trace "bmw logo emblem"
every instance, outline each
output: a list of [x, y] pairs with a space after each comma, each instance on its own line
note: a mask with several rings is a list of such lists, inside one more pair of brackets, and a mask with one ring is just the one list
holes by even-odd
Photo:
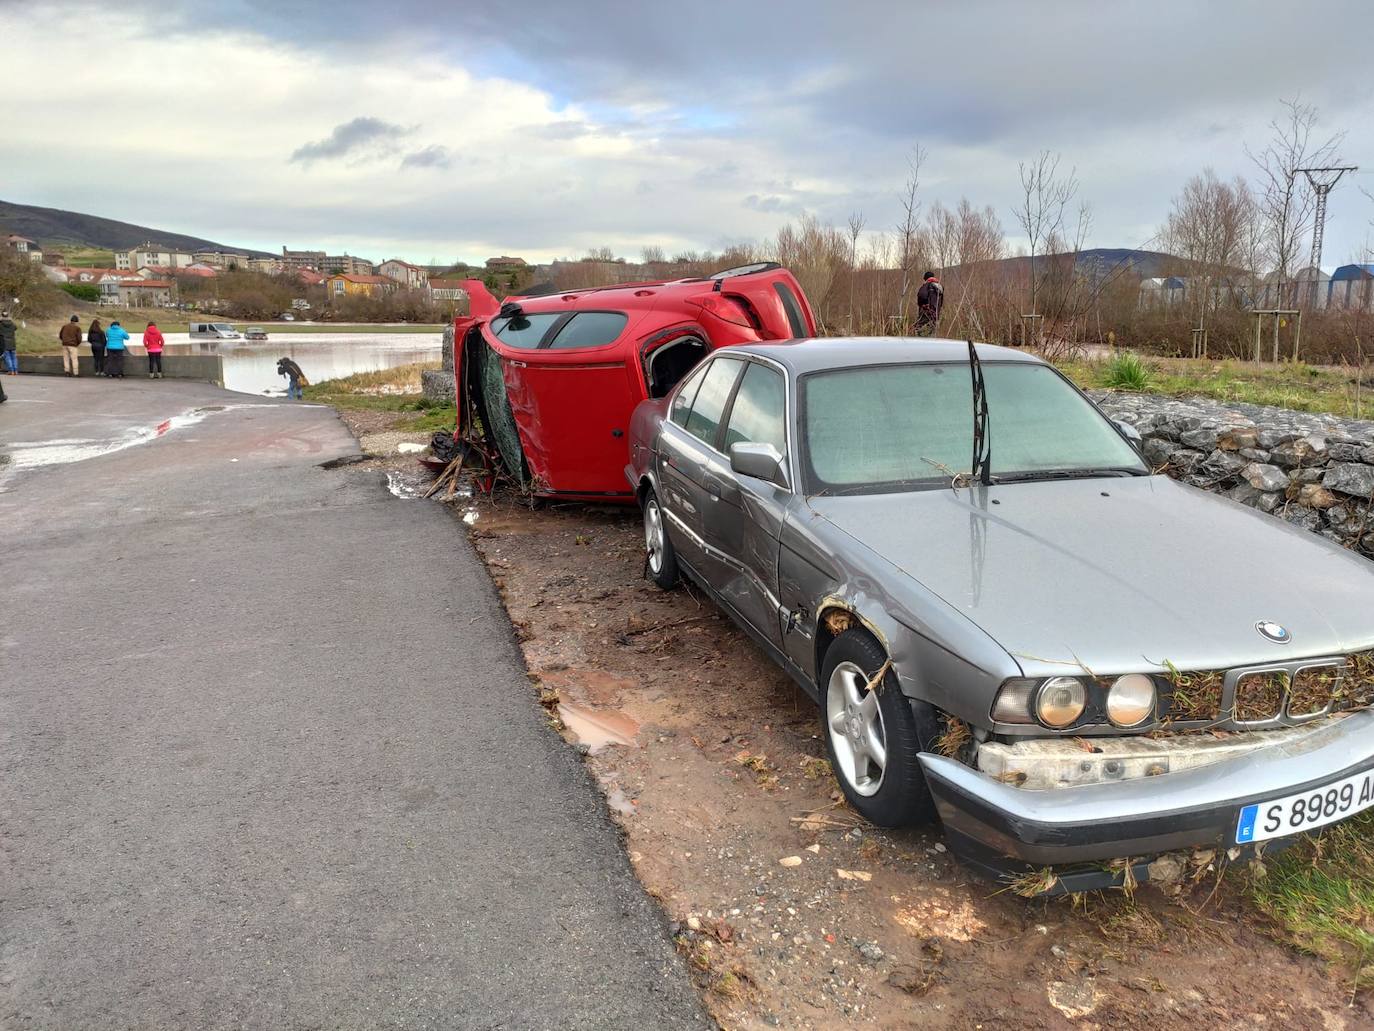
[[1262, 620], [1255, 624], [1257, 631], [1269, 641], [1279, 644], [1286, 644], [1291, 642], [1292, 636], [1290, 631], [1283, 626], [1272, 621]]

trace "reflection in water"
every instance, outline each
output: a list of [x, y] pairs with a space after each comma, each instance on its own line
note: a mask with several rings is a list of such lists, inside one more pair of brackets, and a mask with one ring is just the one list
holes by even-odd
[[437, 361], [440, 357], [441, 335], [440, 331], [419, 333], [274, 333], [268, 326], [269, 341], [190, 341], [186, 334], [166, 334], [166, 354], [218, 354], [222, 356], [226, 389], [255, 394], [284, 395], [286, 381], [276, 373], [276, 362], [283, 356], [291, 357], [300, 366], [311, 383], [413, 363]]

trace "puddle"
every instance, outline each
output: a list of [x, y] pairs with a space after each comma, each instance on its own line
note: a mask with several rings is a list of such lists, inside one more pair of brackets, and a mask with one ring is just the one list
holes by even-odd
[[613, 744], [634, 747], [639, 724], [623, 713], [613, 710], [595, 709], [567, 701], [560, 701], [558, 707], [560, 718], [579, 743], [587, 745], [591, 753]]
[[636, 811], [630, 799], [618, 785], [613, 785], [605, 790], [605, 796], [609, 807], [621, 816], [634, 816]]
[[72, 439], [26, 442], [15, 442], [9, 445], [13, 467], [17, 469], [74, 463], [110, 454], [150, 442], [174, 431], [198, 424], [211, 414], [236, 409], [275, 407], [255, 404], [200, 407], [150, 426], [136, 427], [124, 432], [121, 436], [106, 440]]

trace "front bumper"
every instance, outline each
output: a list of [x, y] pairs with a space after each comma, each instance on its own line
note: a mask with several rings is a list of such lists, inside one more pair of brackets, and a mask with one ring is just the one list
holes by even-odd
[[1241, 807], [1309, 789], [1374, 768], [1374, 711], [1364, 710], [1322, 727], [1301, 738], [1251, 752], [1237, 758], [1181, 772], [1117, 782], [1046, 790], [1028, 790], [1010, 786], [946, 757], [924, 752], [919, 757], [953, 850], [984, 868], [994, 856], [1041, 867], [1152, 855], [1178, 849], [1233, 846]]

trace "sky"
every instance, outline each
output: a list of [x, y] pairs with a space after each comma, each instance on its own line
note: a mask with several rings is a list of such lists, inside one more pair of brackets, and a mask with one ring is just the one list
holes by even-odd
[[1059, 153], [1093, 211], [1089, 246], [1149, 246], [1184, 181], [1209, 166], [1224, 178], [1253, 171], [1244, 148], [1262, 146], [1282, 99], [1297, 97], [1320, 108], [1323, 130], [1345, 133], [1341, 156], [1365, 168], [1331, 194], [1323, 265], [1359, 257], [1373, 238], [1374, 83], [1368, 46], [1374, 35], [1374, 2], [1330, 0], [1317, 7], [1267, 0], [832, 2], [716, 4], [551, 0], [476, 5], [460, 0], [159, 0], [0, 0], [0, 199], [90, 213], [269, 251], [286, 246], [430, 263], [511, 254], [542, 261], [606, 246], [633, 259], [645, 245], [706, 251], [766, 239], [804, 212], [840, 224], [859, 211], [871, 230], [891, 229], [913, 146], [925, 148], [920, 200], [994, 206], [1015, 248], [1018, 165], [1044, 150]]

